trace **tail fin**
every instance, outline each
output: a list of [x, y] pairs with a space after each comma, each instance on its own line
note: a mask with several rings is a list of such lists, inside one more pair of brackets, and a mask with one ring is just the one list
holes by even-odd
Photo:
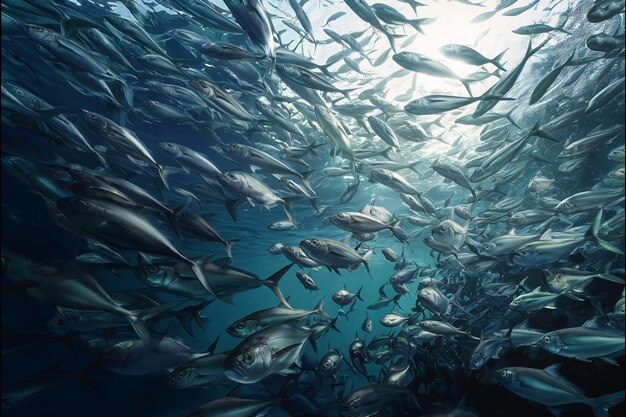
[[591, 400], [592, 404], [593, 411], [596, 417], [609, 417], [608, 410], [623, 401], [625, 396], [625, 391], [624, 390], [599, 397]]
[[524, 60], [526, 60], [529, 58], [542, 48], [549, 40], [550, 39], [546, 39], [540, 44], [535, 48], [532, 48], [532, 41], [529, 41], [527, 52], [526, 52]]
[[200, 315], [201, 311], [214, 301], [213, 299], [202, 302], [196, 305], [186, 307], [180, 310], [173, 313], [175, 318], [177, 319], [185, 331], [191, 336], [193, 336], [192, 320], [196, 322], [201, 329], [205, 330], [204, 323]]
[[363, 285], [362, 285], [356, 294], [356, 297], [362, 301], [364, 301], [362, 297], [361, 298], [361, 294], [363, 287]]
[[313, 310], [314, 311], [323, 318], [327, 320], [331, 320], [331, 317], [325, 312], [323, 310], [324, 301], [325, 297], [322, 297], [316, 305]]
[[157, 170], [162, 184], [168, 191], [170, 188], [167, 179], [168, 175], [181, 171], [178, 168], [165, 166], [157, 165]]
[[385, 30], [384, 33], [387, 38], [390, 45], [394, 53], [397, 53], [397, 50], [395, 46], [395, 41], [394, 36]]
[[423, 19], [416, 19], [408, 20], [408, 23], [416, 30], [421, 34], [426, 35], [422, 28], [421, 29], [421, 25], [427, 24], [436, 19], [425, 18], [421, 18]]
[[470, 82], [469, 84], [468, 80], [462, 79], [460, 78], [459, 80], [463, 85], [466, 89], [470, 97], [474, 97], [472, 92], [470, 88]]
[[292, 308], [278, 287], [279, 282], [285, 274], [295, 263], [290, 263], [279, 270], [264, 280], [262, 281], [264, 285], [268, 286], [275, 294], [282, 303], [289, 308]]
[[597, 235], [601, 222], [603, 213], [603, 209], [600, 209], [595, 218], [591, 226], [585, 234], [585, 237], [591, 239], [595, 242], [600, 246], [609, 251], [618, 254], [623, 255], [624, 253], [621, 249], [614, 245], [609, 242], [602, 239]]
[[421, 176], [422, 174], [414, 167], [417, 165], [422, 161], [416, 161], [410, 164], [409, 165], [409, 169], [410, 169], [416, 173]]
[[332, 328], [334, 330], [339, 333], [341, 333], [341, 331], [336, 327], [336, 323], [338, 319], [339, 316], [337, 316], [333, 319], [332, 319], [328, 325], [328, 327]]
[[384, 158], [388, 160], [392, 160], [391, 156], [389, 154], [390, 150], [391, 152], [393, 148], [391, 147], [387, 147], [386, 149], [380, 152], [380, 155], [384, 157]]
[[233, 220], [233, 221], [237, 222], [237, 210], [238, 206], [242, 204], [245, 200], [235, 200], [225, 199], [224, 203], [229, 214]]
[[282, 203], [281, 203], [286, 215], [291, 222], [295, 224], [297, 223], [290, 206], [291, 202], [295, 201], [302, 198], [302, 196], [292, 196], [288, 197], [284, 197], [282, 200]]
[[224, 246], [227, 256], [232, 259], [232, 246], [233, 246], [241, 239], [231, 239], [233, 240], [228, 240], [224, 241]]
[[512, 118], [512, 114], [514, 110], [516, 110], [517, 107], [515, 107], [505, 114], [505, 118], [513, 125], [519, 129], [521, 129], [517, 122]]
[[363, 261], [362, 261], [371, 279], [372, 278], [373, 280], [373, 277], [372, 277], [369, 265], [369, 259], [373, 253], [373, 250], [370, 249], [363, 257]]
[[165, 213], [167, 219], [170, 226], [176, 233], [181, 238], [181, 232], [179, 226], [179, 218], [186, 209], [191, 201], [189, 198], [184, 204], [170, 211]]
[[507, 52], [508, 48], [504, 50], [494, 58], [490, 61], [490, 62], [494, 65], [499, 69], [503, 71], [506, 71], [506, 67], [505, 69], [501, 62], [501, 61], [506, 52]]

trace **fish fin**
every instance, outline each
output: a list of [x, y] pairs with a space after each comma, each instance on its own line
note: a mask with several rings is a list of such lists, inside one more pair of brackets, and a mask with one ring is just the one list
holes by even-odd
[[215, 294], [211, 286], [211, 284], [207, 281], [201, 268], [196, 262], [187, 258], [182, 259], [189, 267], [192, 271], [196, 277], [202, 284], [204, 287], [210, 294], [215, 296], [217, 298], [221, 298]]
[[232, 246], [233, 246], [241, 239], [230, 239], [232, 240], [228, 240], [224, 241], [224, 247], [228, 257], [232, 259]]
[[608, 410], [623, 401], [625, 396], [625, 390], [620, 391], [590, 400], [593, 411], [596, 417], [608, 417], [609, 415]]
[[370, 249], [367, 253], [363, 256], [362, 261], [371, 279], [373, 279], [373, 277], [372, 277], [369, 265], [369, 260], [374, 251]]
[[544, 240], [544, 241], [548, 240], [552, 240], [551, 229], [552, 228], [548, 228], [539, 238], [538, 240]]
[[291, 345], [277, 351], [272, 354], [273, 358], [274, 357], [280, 358], [287, 355], [293, 351], [294, 349], [298, 349], [301, 345], [297, 343], [292, 345]]
[[327, 313], [323, 311], [323, 308], [325, 297], [324, 295], [319, 301], [314, 308], [313, 312], [314, 311], [317, 313], [323, 318], [327, 320], [331, 320], [331, 318]]
[[238, 206], [242, 204], [245, 201], [240, 199], [238, 200], [231, 200], [227, 199], [224, 203], [228, 212], [233, 220], [233, 221], [237, 222], [237, 210]]
[[610, 252], [622, 255], [625, 253], [618, 247], [605, 240], [598, 237], [598, 232], [602, 219], [603, 209], [600, 209], [595, 218], [591, 226], [585, 234], [585, 238], [590, 238], [594, 241], [600, 246]]
[[362, 289], [363, 289], [363, 285], [362, 285], [356, 294], [356, 297], [362, 301], [364, 301], [364, 300], [361, 295]]
[[291, 263], [286, 265], [264, 280], [262, 281], [264, 285], [268, 286], [275, 294], [282, 303], [288, 308], [292, 309], [288, 301], [284, 296], [280, 290], [278, 286], [279, 282], [290, 268], [295, 264]]
[[508, 48], [504, 50], [494, 58], [490, 61], [491, 63], [499, 69], [503, 71], [507, 71], [506, 70], [501, 62], [501, 61], [505, 54], [508, 50]]
[[141, 315], [141, 311], [129, 311], [126, 317], [131, 327], [135, 332], [141, 341], [151, 348], [156, 348], [156, 341], [152, 337], [149, 331], [144, 317]]

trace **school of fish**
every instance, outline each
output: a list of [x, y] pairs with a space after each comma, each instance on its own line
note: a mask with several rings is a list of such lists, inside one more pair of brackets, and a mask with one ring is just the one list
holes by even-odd
[[[624, 337], [624, 185], [624, 0], [391, 0], [212, 0], [32, 1], [2, 1], [2, 159], [3, 203], [2, 265], [3, 311], [2, 362], [9, 367], [36, 360], [48, 366], [3, 376], [2, 406], [7, 415], [85, 415], [45, 406], [47, 397], [64, 388], [73, 397], [107, 398], [107, 377], [129, 382], [147, 376], [167, 386], [140, 400], [156, 407], [145, 411], [117, 398], [118, 415], [202, 417], [305, 416], [611, 416], [624, 411]], [[37, 310], [28, 326], [16, 318], [23, 309]], [[440, 43], [447, 30], [459, 43]], [[180, 400], [163, 407], [168, 396]]]

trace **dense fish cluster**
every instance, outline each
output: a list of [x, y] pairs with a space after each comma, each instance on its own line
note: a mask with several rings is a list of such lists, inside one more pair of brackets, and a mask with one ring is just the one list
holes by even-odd
[[392, 0], [222, 0], [24, 1], [2, 1], [2, 296], [2, 406], [7, 415], [242, 417], [265, 416], [587, 416], [606, 417], [624, 412], [624, 0]]

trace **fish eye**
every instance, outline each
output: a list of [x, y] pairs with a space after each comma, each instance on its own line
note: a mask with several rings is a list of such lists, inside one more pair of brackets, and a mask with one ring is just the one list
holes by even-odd
[[502, 377], [506, 377], [507, 373], [507, 372], [503, 370], [502, 372], [501, 370], [501, 375]]
[[248, 352], [244, 354], [243, 358], [245, 363], [250, 364], [254, 361], [254, 355], [251, 353]]
[[238, 329], [243, 329], [245, 326], [244, 322], [241, 322], [241, 321], [237, 323], [235, 327]]
[[38, 32], [42, 32], [43, 30], [43, 28], [39, 26], [33, 26], [33, 29]]
[[228, 146], [232, 149], [237, 149], [238, 147], [238, 145], [236, 144], [231, 144]]
[[153, 265], [151, 265], [147, 267], [147, 270], [148, 272], [153, 274], [158, 272], [158, 267]]
[[228, 178], [233, 179], [234, 179], [237, 177], [233, 174], [228, 174]]
[[523, 256], [527, 255], [527, 251], [526, 249], [522, 249], [518, 252]]
[[89, 114], [88, 112], [88, 116], [93, 119], [96, 119], [96, 115], [95, 114], [90, 112]]
[[319, 241], [314, 239], [315, 240], [312, 240], [310, 241], [313, 246], [317, 246], [319, 245]]
[[15, 92], [17, 95], [22, 96], [25, 94], [21, 91], [23, 90], [17, 89], [16, 88]]
[[185, 375], [185, 370], [179, 370], [178, 372], [178, 376], [181, 377]]
[[551, 339], [551, 337], [549, 336], [544, 336], [543, 340], [544, 340], [545, 343], [550, 343]]

